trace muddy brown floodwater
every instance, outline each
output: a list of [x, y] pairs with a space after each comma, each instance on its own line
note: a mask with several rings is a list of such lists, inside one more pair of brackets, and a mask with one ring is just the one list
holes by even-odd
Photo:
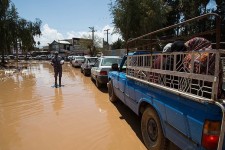
[[146, 150], [141, 136], [140, 125], [140, 119], [127, 107], [120, 102], [114, 105], [108, 99], [107, 87], [101, 90], [97, 89], [89, 77], [84, 77], [79, 68], [73, 68], [69, 63], [65, 63], [63, 67], [62, 88], [51, 88], [54, 82], [53, 69], [49, 62], [33, 62], [27, 64], [27, 69], [20, 70], [20, 73], [13, 70], [0, 71], [0, 150]]

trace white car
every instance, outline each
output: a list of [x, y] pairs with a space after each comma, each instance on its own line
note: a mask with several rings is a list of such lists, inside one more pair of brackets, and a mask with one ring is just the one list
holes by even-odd
[[47, 60], [48, 59], [47, 55], [40, 55], [39, 58], [39, 60]]
[[108, 73], [111, 69], [112, 64], [118, 64], [119, 66], [120, 62], [121, 64], [122, 58], [118, 56], [103, 56], [99, 58], [98, 58], [96, 62], [91, 69], [91, 78], [94, 82], [95, 81], [97, 87], [100, 88], [103, 84], [107, 84], [108, 80]]
[[76, 67], [80, 67], [83, 62], [84, 62], [84, 58], [86, 57], [82, 56], [73, 56], [72, 65], [72, 66]]
[[84, 62], [82, 64], [80, 70], [81, 68], [81, 73], [82, 73], [86, 76], [91, 74], [91, 69], [92, 67], [95, 63], [98, 58], [96, 57], [85, 56]]
[[18, 60], [25, 60], [26, 56], [24, 55], [18, 55]]

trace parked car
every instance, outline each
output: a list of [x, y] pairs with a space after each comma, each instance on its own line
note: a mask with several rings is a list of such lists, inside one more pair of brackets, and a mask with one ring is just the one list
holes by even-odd
[[33, 57], [34, 60], [39, 60], [40, 55], [36, 55], [38, 56]]
[[18, 55], [18, 60], [25, 60], [26, 56], [24, 55]]
[[[8, 62], [9, 58], [10, 59], [6, 54], [4, 57], [4, 61], [7, 62]], [[0, 57], [0, 62], [2, 62], [2, 54]]]
[[47, 60], [48, 59], [47, 55], [38, 55], [37, 57], [36, 55], [36, 60]]
[[76, 57], [73, 55], [72, 55], [68, 57], [70, 63], [72, 64], [72, 60]]
[[72, 62], [71, 61], [73, 57], [73, 55], [70, 55], [66, 57], [66, 61]]
[[76, 67], [80, 67], [82, 63], [83, 61], [84, 63], [84, 58], [86, 57], [83, 56], [74, 56], [72, 62], [72, 66]]
[[50, 55], [52, 54], [48, 55], [47, 56], [47, 60], [50, 60], [54, 58], [54, 55]]
[[81, 68], [81, 73], [82, 73], [86, 76], [91, 74], [91, 69], [92, 67], [95, 63], [97, 59], [97, 57], [93, 57], [85, 56], [84, 62], [82, 63]]
[[8, 55], [8, 58], [12, 60], [16, 58], [15, 57], [14, 55]]
[[98, 58], [94, 65], [91, 69], [91, 78], [94, 82], [95, 81], [97, 87], [100, 88], [103, 84], [107, 84], [108, 80], [108, 73], [111, 69], [112, 64], [120, 64], [122, 59], [121, 57], [117, 56], [103, 56], [99, 58]]

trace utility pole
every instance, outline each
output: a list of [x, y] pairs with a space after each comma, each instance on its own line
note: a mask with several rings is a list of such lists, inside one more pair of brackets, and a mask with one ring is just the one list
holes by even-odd
[[108, 41], [108, 33], [109, 35], [108, 31], [111, 29], [105, 29], [107, 30], [103, 30], [107, 32], [107, 44], [109, 44]]
[[91, 29], [92, 35], [92, 39], [93, 45], [91, 46], [94, 46], [94, 32], [97, 30], [94, 30], [94, 27], [88, 27]]
[[108, 38], [108, 33], [109, 35], [108, 31], [111, 29], [105, 29], [107, 30], [103, 30], [107, 32], [107, 48], [109, 51], [109, 47]]
[[95, 51], [94, 40], [94, 32], [97, 30], [94, 30], [94, 27], [88, 27], [91, 29], [92, 35], [92, 48], [90, 48], [91, 57], [93, 54], [94, 56]]

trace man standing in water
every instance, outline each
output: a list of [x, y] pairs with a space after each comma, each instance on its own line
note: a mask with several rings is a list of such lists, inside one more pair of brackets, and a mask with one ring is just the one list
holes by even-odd
[[59, 76], [59, 87], [61, 87], [61, 83], [62, 71], [62, 66], [64, 63], [63, 59], [59, 56], [58, 55], [58, 51], [55, 52], [55, 57], [52, 59], [51, 64], [54, 68], [54, 72], [55, 82], [55, 86], [57, 89], [57, 76]]

